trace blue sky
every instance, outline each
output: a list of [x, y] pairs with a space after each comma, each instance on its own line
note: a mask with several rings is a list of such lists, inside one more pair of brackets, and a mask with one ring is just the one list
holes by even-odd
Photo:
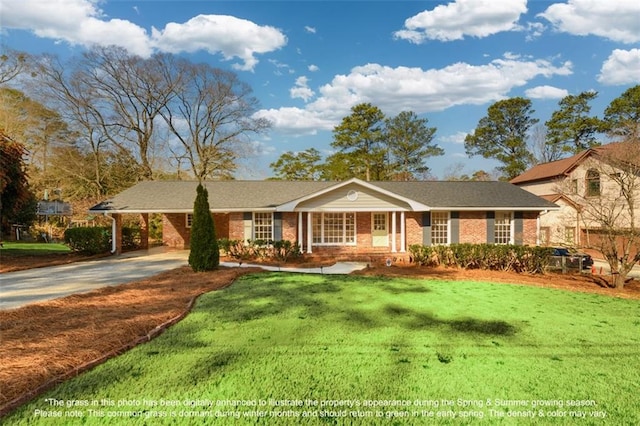
[[272, 175], [268, 165], [286, 151], [301, 151], [314, 146], [326, 155], [331, 153], [332, 128], [358, 103], [369, 102], [379, 107], [388, 117], [408, 109], [429, 120], [429, 125], [437, 128], [435, 141], [446, 153], [427, 162], [434, 176], [440, 178], [456, 167], [467, 174], [479, 169], [490, 171], [498, 164], [478, 157], [468, 158], [464, 152], [463, 137], [472, 131], [493, 102], [520, 95], [532, 99], [536, 117], [544, 124], [563, 96], [593, 89], [600, 94], [592, 106], [592, 113], [601, 116], [608, 104], [630, 87], [640, 84], [640, 3], [635, 0], [574, 0], [560, 1], [504, 0], [401, 1], [258, 1], [0, 0], [0, 35], [4, 46], [33, 53], [55, 53], [64, 58], [78, 53], [92, 44], [116, 44], [144, 57], [156, 52], [170, 52], [236, 72], [242, 80], [250, 84], [263, 109], [256, 113], [274, 122], [270, 132], [253, 140], [254, 154], [240, 171], [238, 178], [261, 179]]

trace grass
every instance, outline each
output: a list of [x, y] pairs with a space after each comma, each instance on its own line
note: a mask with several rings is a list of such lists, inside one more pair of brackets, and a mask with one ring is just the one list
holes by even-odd
[[217, 423], [242, 424], [422, 424], [429, 420], [457, 425], [476, 422], [479, 417], [490, 423], [512, 424], [525, 415], [527, 424], [565, 424], [578, 421], [574, 416], [585, 413], [579, 424], [603, 423], [592, 416], [603, 415], [610, 424], [640, 424], [636, 403], [640, 371], [637, 366], [640, 355], [640, 306], [636, 301], [540, 288], [483, 283], [271, 273], [246, 276], [227, 289], [202, 296], [192, 314], [158, 338], [55, 388], [5, 419], [6, 424], [30, 424], [44, 413], [64, 416], [64, 424], [146, 423], [153, 417], [153, 424]]
[[3, 242], [3, 246], [0, 250], [0, 254], [3, 256], [37, 256], [51, 254], [69, 253], [71, 251], [69, 247], [63, 244], [55, 243], [41, 243], [19, 242]]

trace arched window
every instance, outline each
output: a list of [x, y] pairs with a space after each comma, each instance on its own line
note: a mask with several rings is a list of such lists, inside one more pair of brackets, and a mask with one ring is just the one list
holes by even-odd
[[601, 191], [600, 184], [600, 175], [598, 171], [593, 169], [587, 170], [586, 179], [586, 195], [591, 197], [596, 196], [600, 196]]

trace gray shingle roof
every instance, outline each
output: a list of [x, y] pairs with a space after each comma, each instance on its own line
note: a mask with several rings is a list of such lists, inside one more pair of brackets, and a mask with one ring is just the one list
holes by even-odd
[[[411, 199], [435, 209], [442, 208], [478, 209], [486, 208], [554, 209], [556, 205], [506, 182], [463, 182], [429, 181], [427, 182], [373, 182], [365, 183], [405, 198]], [[209, 196], [210, 208], [215, 211], [232, 211], [273, 210], [278, 206], [341, 184], [340, 182], [282, 181], [213, 181], [205, 183]], [[118, 212], [122, 213], [161, 212], [187, 212], [192, 211], [196, 193], [197, 182], [187, 181], [149, 181], [142, 182], [91, 208], [91, 212]]]

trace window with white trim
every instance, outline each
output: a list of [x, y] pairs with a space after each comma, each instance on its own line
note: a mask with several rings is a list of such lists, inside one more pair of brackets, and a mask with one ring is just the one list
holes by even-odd
[[328, 212], [323, 213], [313, 213], [312, 218], [312, 240], [314, 244], [337, 245], [344, 245], [355, 244], [355, 213], [351, 212], [342, 212], [338, 213]]
[[449, 212], [431, 212], [431, 243], [434, 245], [442, 245], [449, 244]]
[[512, 244], [513, 242], [512, 212], [495, 212], [494, 240], [495, 244]]
[[270, 213], [259, 212], [255, 212], [253, 218], [253, 240], [262, 240], [269, 241], [273, 240], [273, 214], [269, 212]]
[[188, 213], [186, 214], [185, 215], [185, 224], [186, 228], [190, 228], [192, 227], [193, 219], [193, 215], [192, 213]]

